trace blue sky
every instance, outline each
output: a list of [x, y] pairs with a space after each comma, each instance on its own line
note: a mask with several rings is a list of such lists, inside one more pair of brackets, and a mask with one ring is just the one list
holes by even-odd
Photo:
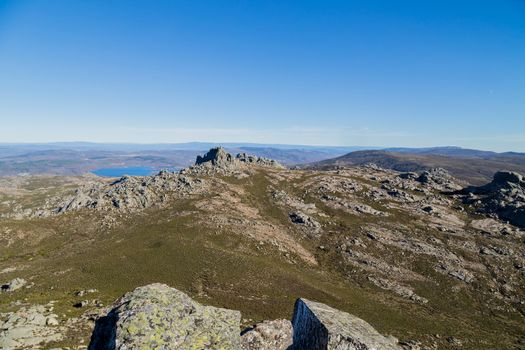
[[0, 142], [92, 141], [101, 142], [141, 142], [145, 143], [194, 141], [383, 146], [421, 146], [454, 145], [483, 149], [525, 151], [525, 0], [356, 1], [346, 0], [210, 1], [60, 0], [0, 0]]

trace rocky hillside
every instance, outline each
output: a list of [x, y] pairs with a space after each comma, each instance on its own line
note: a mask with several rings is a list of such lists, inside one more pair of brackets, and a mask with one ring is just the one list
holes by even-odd
[[[233, 156], [221, 149], [214, 149], [199, 158], [195, 165], [177, 173], [163, 172], [152, 176], [105, 179], [95, 177], [0, 179], [0, 348], [85, 349], [90, 344], [107, 344], [109, 338], [127, 345], [120, 349], [134, 348], [148, 334], [156, 341], [209, 344], [202, 348], [220, 348], [223, 340], [253, 349], [271, 349], [291, 342], [296, 349], [313, 342], [325, 348], [347, 348], [358, 341], [373, 349], [372, 341], [386, 342], [377, 348], [401, 347], [405, 349], [520, 349], [525, 343], [525, 266], [523, 212], [523, 177], [511, 172], [499, 172], [489, 184], [479, 187], [467, 187], [442, 167], [413, 172], [399, 172], [371, 165], [356, 166], [333, 170], [300, 170], [284, 168], [271, 160], [244, 155]], [[157, 335], [162, 328], [182, 321], [187, 339], [174, 334], [167, 339]], [[275, 345], [245, 345], [269, 340]], [[231, 334], [230, 341], [216, 334]], [[209, 321], [199, 315], [216, 315]], [[169, 327], [171, 333], [183, 328]]]
[[427, 169], [440, 167], [445, 169], [457, 178], [468, 183], [478, 185], [485, 183], [490, 180], [495, 172], [505, 170], [525, 173], [525, 154], [515, 153], [499, 153], [449, 148], [438, 148], [436, 149], [404, 149], [355, 151], [342, 156], [306, 165], [306, 167], [314, 169], [333, 169], [339, 167], [347, 167], [364, 165], [372, 163], [384, 168], [402, 172], [413, 171], [419, 172]]

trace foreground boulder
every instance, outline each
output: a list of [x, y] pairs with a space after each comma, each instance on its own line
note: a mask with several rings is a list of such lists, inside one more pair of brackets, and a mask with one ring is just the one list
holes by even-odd
[[299, 298], [296, 303], [292, 322], [285, 320], [264, 321], [240, 333], [240, 312], [236, 311], [200, 305], [185, 294], [164, 284], [151, 284], [134, 290], [116, 302], [108, 315], [99, 319], [96, 323], [89, 346], [89, 350], [174, 349], [195, 349], [286, 350], [369, 350], [399, 350], [396, 339], [382, 336], [371, 326], [361, 319], [323, 304]]
[[324, 304], [314, 302], [304, 299], [297, 299], [292, 322], [294, 330], [293, 343], [292, 349], [297, 350], [319, 350], [326, 349], [349, 350], [377, 350], [382, 349], [389, 350], [401, 350], [396, 339], [383, 336], [376, 331], [373, 327], [363, 320], [352, 315], [332, 308]]
[[513, 172], [501, 171], [495, 173], [492, 181], [486, 185], [477, 187], [471, 186], [457, 192], [458, 193], [464, 195], [463, 202], [472, 206], [480, 213], [495, 217], [509, 222], [514, 225], [525, 229], [525, 182], [520, 174]]
[[240, 312], [236, 311], [200, 305], [185, 294], [175, 289], [162, 284], [153, 284], [137, 288], [120, 299], [106, 317], [99, 319], [93, 333], [89, 349], [97, 350], [160, 349], [240, 349], [240, 344], [239, 326], [240, 322]]

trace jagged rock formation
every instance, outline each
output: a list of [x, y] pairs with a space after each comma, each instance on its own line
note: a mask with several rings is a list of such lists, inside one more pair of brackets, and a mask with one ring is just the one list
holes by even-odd
[[216, 147], [218, 148], [213, 148], [208, 151], [204, 156], [197, 156], [196, 160], [195, 165], [199, 165], [208, 163], [214, 166], [222, 167], [230, 165], [234, 163], [234, 159], [232, 155], [224, 150], [225, 149], [221, 147]]
[[363, 320], [352, 315], [332, 308], [326, 305], [314, 302], [304, 299], [300, 299], [296, 301], [292, 322], [294, 333], [292, 350], [319, 350], [323, 349], [352, 350], [401, 350], [396, 339], [391, 337], [386, 337], [378, 333], [373, 327]]
[[89, 348], [91, 350], [166, 349], [231, 349], [254, 350], [290, 350], [357, 349], [396, 350], [400, 349], [395, 338], [384, 337], [366, 322], [356, 317], [323, 304], [300, 299], [296, 302], [292, 323], [286, 320], [264, 321], [240, 334], [240, 312], [236, 311], [200, 305], [180, 291], [162, 284], [152, 284], [135, 289], [117, 301], [108, 315], [99, 319], [94, 330]]
[[284, 166], [283, 166], [274, 160], [262, 157], [255, 156], [244, 153], [237, 154], [235, 157], [229, 153], [222, 147], [211, 148], [204, 156], [197, 156], [195, 165], [182, 171], [183, 174], [191, 174], [210, 175], [216, 173], [221, 173], [228, 174], [233, 172], [242, 170], [246, 166], [256, 165], [257, 166], [284, 169]]
[[468, 187], [458, 192], [463, 195], [463, 202], [476, 208], [478, 212], [500, 218], [522, 228], [525, 228], [525, 182], [521, 174], [513, 172], [500, 171], [495, 174], [492, 182], [480, 187]]
[[208, 175], [216, 173], [223, 173], [228, 174], [232, 172], [241, 170], [246, 165], [253, 165], [266, 167], [285, 168], [274, 160], [249, 155], [242, 153], [234, 157], [219, 146], [210, 150], [203, 156], [197, 156], [195, 165], [187, 169], [182, 170], [180, 174], [164, 171], [152, 176], [137, 177], [131, 176], [125, 176], [111, 183], [96, 182], [86, 187], [77, 189], [74, 195], [62, 202], [54, 209], [54, 213], [61, 213], [85, 208], [101, 210], [115, 209], [131, 211], [157, 206], [166, 202], [174, 192], [178, 196], [196, 193], [203, 187], [204, 180], [190, 176], [193, 175]]
[[98, 320], [89, 348], [90, 350], [165, 349], [240, 349], [240, 338], [239, 334], [240, 312], [201, 305], [194, 301], [185, 294], [175, 289], [162, 284], [151, 284], [134, 290], [116, 302], [115, 306], [106, 317]]

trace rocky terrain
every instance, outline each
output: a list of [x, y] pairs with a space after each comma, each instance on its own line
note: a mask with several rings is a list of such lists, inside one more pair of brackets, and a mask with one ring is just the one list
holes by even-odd
[[480, 185], [489, 182], [495, 172], [503, 170], [525, 173], [525, 154], [512, 152], [500, 153], [465, 149], [454, 147], [438, 147], [434, 148], [411, 149], [407, 148], [376, 150], [363, 150], [351, 152], [345, 155], [331, 159], [327, 159], [305, 165], [304, 167], [314, 169], [333, 169], [339, 167], [345, 167], [360, 166], [372, 163], [384, 168], [402, 172], [421, 172], [431, 168], [444, 168], [458, 179], [471, 184]]
[[346, 349], [371, 349], [400, 350], [397, 339], [379, 334], [374, 328], [364, 321], [349, 314], [333, 309], [326, 305], [302, 299], [296, 301], [292, 322], [285, 320], [264, 321], [239, 333], [241, 313], [236, 311], [200, 305], [185, 294], [164, 284], [152, 284], [135, 289], [117, 301], [107, 315], [98, 319], [88, 349], [99, 350], [128, 349], [208, 349], [271, 350]]
[[494, 176], [492, 182], [483, 186], [477, 187], [472, 186], [457, 192], [464, 195], [463, 202], [476, 208], [478, 212], [492, 216], [511, 223], [525, 230], [525, 182], [523, 178], [520, 174], [512, 172], [497, 172]]
[[[180, 341], [181, 348], [191, 343], [206, 344], [199, 348], [240, 348], [246, 349], [305, 348], [305, 343], [321, 344], [317, 348], [352, 349], [382, 348], [427, 349], [519, 349], [525, 347], [525, 268], [522, 176], [511, 172], [498, 172], [491, 183], [478, 187], [469, 186], [440, 167], [413, 172], [400, 172], [369, 164], [333, 170], [287, 169], [272, 160], [241, 154], [234, 156], [219, 147], [198, 158], [195, 165], [176, 173], [164, 171], [152, 176], [105, 179], [92, 176], [61, 178], [48, 177], [4, 178], [0, 182], [0, 349], [71, 349], [100, 348], [118, 340], [121, 349], [133, 349], [147, 336], [160, 344]], [[157, 328], [175, 324], [184, 318], [185, 339]]]

